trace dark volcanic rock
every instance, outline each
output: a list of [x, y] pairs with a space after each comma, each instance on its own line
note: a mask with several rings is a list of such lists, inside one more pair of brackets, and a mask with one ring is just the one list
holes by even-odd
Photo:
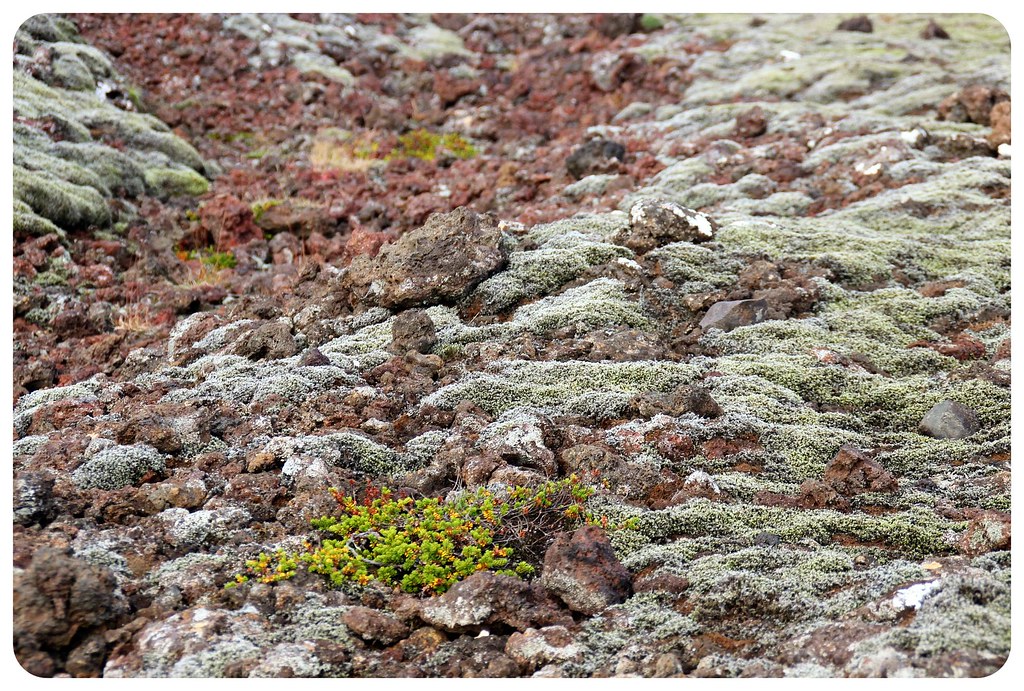
[[712, 239], [717, 228], [716, 224], [704, 214], [682, 206], [670, 200], [641, 199], [630, 208], [630, 228], [627, 235], [618, 239], [639, 254], [645, 253], [657, 247], [674, 242], [686, 241], [697, 243]]
[[508, 249], [502, 239], [502, 234], [493, 216], [479, 214], [463, 207], [449, 213], [432, 215], [424, 226], [405, 235], [395, 243], [383, 247], [377, 256], [371, 259], [364, 255], [355, 256], [341, 282], [343, 288], [349, 290], [351, 302], [375, 304], [391, 309], [452, 302], [464, 296], [479, 283], [505, 266], [508, 256]]
[[934, 19], [929, 19], [927, 26], [921, 31], [921, 37], [925, 39], [945, 39], [947, 40], [951, 38], [944, 28], [937, 23]]
[[323, 366], [330, 365], [331, 361], [316, 347], [311, 347], [305, 351], [298, 361], [298, 366]]
[[595, 139], [585, 143], [573, 151], [566, 159], [566, 166], [569, 173], [573, 178], [578, 179], [594, 174], [614, 172], [625, 158], [625, 148], [622, 144], [606, 139]]
[[15, 524], [24, 525], [30, 525], [36, 523], [43, 525], [55, 516], [57, 511], [53, 496], [54, 480], [52, 476], [39, 472], [28, 472], [17, 477], [14, 483], [13, 520]]
[[[126, 604], [118, 592], [114, 574], [107, 568], [90, 564], [57, 549], [43, 548], [36, 552], [29, 567], [14, 577], [13, 606], [14, 652], [24, 668], [38, 676], [49, 676], [64, 669], [64, 652], [72, 642], [86, 639], [89, 632], [102, 632], [125, 611]], [[99, 676], [105, 651], [81, 651], [74, 659], [74, 675], [79, 676]]]
[[428, 313], [421, 309], [413, 309], [398, 314], [392, 324], [392, 342], [389, 347], [392, 353], [403, 354], [411, 350], [421, 353], [427, 353], [438, 342], [434, 324]]
[[769, 305], [766, 299], [746, 299], [742, 300], [725, 301], [714, 303], [698, 324], [705, 331], [714, 328], [729, 331], [738, 327], [763, 322]]
[[491, 624], [502, 624], [521, 631], [528, 628], [559, 624], [572, 624], [572, 619], [568, 612], [560, 608], [538, 588], [515, 577], [499, 575], [486, 571], [480, 571], [456, 584], [444, 594], [424, 604], [419, 615], [426, 623], [444, 630], [454, 632], [474, 631]]
[[591, 23], [594, 28], [603, 35], [612, 38], [632, 33], [639, 29], [641, 13], [602, 13], [594, 16]]
[[958, 542], [958, 548], [964, 554], [971, 557], [978, 556], [992, 551], [1009, 550], [1011, 546], [1011, 519], [1008, 513], [990, 510], [981, 512], [971, 519], [967, 529]]
[[938, 107], [938, 119], [956, 122], [971, 122], [987, 126], [991, 124], [991, 113], [995, 105], [1010, 100], [1010, 95], [1002, 89], [980, 84], [973, 84], [943, 100]]
[[842, 21], [837, 27], [837, 30], [845, 31], [869, 33], [873, 33], [873, 25], [870, 19], [865, 14]]
[[763, 134], [767, 131], [767, 119], [761, 106], [754, 106], [754, 107], [739, 114], [736, 119], [736, 124], [733, 131], [735, 136], [742, 138], [748, 138], [757, 137]]
[[574, 611], [589, 615], [595, 614], [614, 604], [624, 602], [632, 593], [631, 575], [617, 559], [605, 532], [597, 526], [584, 526], [571, 533], [561, 533], [546, 551], [541, 582], [548, 591], [556, 595]]
[[840, 493], [847, 496], [864, 492], [895, 492], [898, 488], [898, 483], [894, 477], [872, 458], [852, 445], [844, 444], [826, 467], [823, 481]]
[[992, 128], [992, 131], [986, 140], [993, 149], [997, 149], [1002, 144], [1009, 144], [1011, 141], [1011, 101], [1002, 101], [993, 106], [989, 115]]
[[358, 606], [347, 609], [342, 618], [343, 623], [352, 631], [365, 640], [385, 645], [391, 645], [409, 635], [410, 628], [394, 617], [371, 608]]
[[980, 423], [975, 412], [971, 409], [955, 401], [945, 400], [932, 407], [924, 417], [919, 426], [919, 433], [935, 438], [944, 439], [960, 439], [968, 437], [980, 429]]
[[276, 320], [267, 322], [254, 329], [240, 338], [233, 348], [234, 353], [255, 360], [275, 360], [295, 355], [298, 349], [290, 327], [286, 322]]

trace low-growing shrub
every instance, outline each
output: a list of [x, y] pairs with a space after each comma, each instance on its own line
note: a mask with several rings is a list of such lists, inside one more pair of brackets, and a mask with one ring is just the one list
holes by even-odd
[[271, 555], [263, 553], [246, 563], [246, 570], [225, 587], [231, 587], [254, 579], [268, 584], [294, 577], [300, 568], [325, 576], [337, 587], [349, 582], [366, 584], [374, 580], [410, 593], [439, 594], [474, 572], [484, 570], [525, 578], [535, 573], [535, 567], [556, 532], [588, 523], [607, 525], [607, 518], [594, 516], [584, 505], [595, 489], [582, 483], [576, 475], [534, 487], [516, 486], [499, 493], [486, 488], [464, 492], [450, 500], [396, 496], [389, 488], [370, 488], [361, 502], [334, 489], [330, 490], [339, 504], [338, 515], [314, 519], [311, 524], [321, 532], [321, 538], [305, 542], [305, 551], [294, 555], [281, 550]]
[[467, 139], [456, 133], [437, 134], [421, 128], [399, 135], [397, 146], [387, 155], [387, 159], [415, 158], [426, 161], [433, 161], [440, 156], [445, 155], [460, 159], [467, 159], [473, 157], [477, 152], [475, 148]]

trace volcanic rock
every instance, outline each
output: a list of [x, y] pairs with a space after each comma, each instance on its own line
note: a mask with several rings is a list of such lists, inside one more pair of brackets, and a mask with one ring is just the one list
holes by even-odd
[[496, 220], [490, 215], [479, 215], [467, 208], [460, 208], [452, 212], [432, 215], [424, 226], [405, 235], [397, 242], [384, 246], [372, 260], [363, 254], [355, 257], [340, 282], [353, 303], [375, 304], [389, 309], [393, 309], [453, 302], [464, 296], [485, 278], [503, 268], [508, 258], [508, 248], [503, 241]]
[[389, 347], [390, 351], [397, 354], [403, 354], [411, 350], [420, 353], [428, 353], [438, 341], [433, 321], [427, 312], [421, 309], [411, 309], [403, 312], [396, 316], [392, 324], [392, 341]]
[[746, 299], [742, 300], [724, 301], [714, 303], [698, 324], [705, 331], [714, 328], [729, 331], [738, 327], [750, 325], [764, 321], [769, 305], [766, 299]]
[[548, 591], [557, 596], [574, 611], [589, 615], [596, 614], [609, 606], [623, 602], [632, 594], [631, 574], [617, 559], [605, 532], [597, 526], [583, 526], [572, 533], [560, 533], [546, 552], [541, 582]]
[[870, 19], [865, 14], [844, 20], [837, 26], [837, 30], [854, 32], [873, 33], [873, 25]]
[[566, 167], [569, 173], [573, 178], [578, 180], [588, 175], [617, 172], [620, 162], [624, 161], [626, 150], [622, 144], [608, 139], [594, 139], [585, 143], [573, 151], [566, 160]]
[[566, 625], [573, 623], [570, 614], [559, 607], [538, 588], [517, 578], [481, 570], [455, 585], [442, 595], [425, 603], [419, 615], [426, 623], [446, 631], [457, 632], [474, 631], [491, 624], [502, 624], [521, 631], [531, 627], [539, 627], [558, 624]]
[[873, 459], [852, 445], [845, 444], [825, 468], [824, 482], [841, 494], [848, 496], [864, 492], [895, 492], [898, 488], [898, 484], [894, 477]]
[[634, 204], [630, 210], [630, 228], [628, 234], [619, 237], [619, 241], [639, 254], [645, 253], [657, 247], [670, 243], [684, 241], [696, 243], [704, 242], [712, 239], [717, 228], [717, 224], [704, 214], [687, 208], [668, 200], [642, 199]]
[[919, 433], [939, 439], [960, 439], [968, 437], [980, 429], [980, 423], [974, 410], [954, 401], [947, 400], [939, 402], [927, 412], [919, 426]]

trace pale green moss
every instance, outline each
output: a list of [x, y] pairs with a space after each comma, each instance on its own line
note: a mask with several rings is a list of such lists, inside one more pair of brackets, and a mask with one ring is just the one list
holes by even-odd
[[526, 332], [542, 335], [566, 327], [573, 327], [581, 331], [623, 325], [640, 328], [649, 328], [650, 324], [639, 305], [626, 296], [624, 285], [615, 279], [601, 278], [584, 285], [521, 307], [514, 312], [511, 321], [480, 327], [467, 326], [450, 322], [438, 330], [439, 345], [443, 346], [449, 343], [467, 343], [488, 340], [506, 340]]
[[292, 57], [292, 64], [303, 74], [315, 73], [323, 76], [332, 81], [337, 82], [345, 86], [350, 86], [355, 83], [355, 79], [349, 71], [341, 67], [330, 57], [321, 53], [309, 52], [299, 52]]
[[507, 269], [481, 283], [471, 295], [468, 300], [481, 300], [485, 313], [498, 313], [526, 299], [543, 295], [561, 286], [584, 273], [589, 267], [609, 262], [620, 257], [632, 257], [632, 252], [625, 248], [604, 242], [592, 240], [579, 231], [571, 231], [561, 235], [550, 238], [537, 250], [514, 252], [510, 255]]
[[760, 532], [775, 533], [785, 542], [794, 543], [809, 537], [820, 544], [829, 543], [836, 534], [849, 534], [865, 542], [880, 541], [903, 550], [907, 554], [924, 556], [952, 551], [950, 537], [966, 527], [966, 523], [946, 520], [927, 509], [914, 508], [906, 511], [877, 516], [860, 513], [842, 513], [831, 510], [792, 509], [759, 505], [718, 503], [703, 499], [692, 499], [684, 504], [657, 511], [630, 510], [626, 507], [601, 507], [614, 515], [609, 518], [624, 519], [633, 515], [638, 521], [637, 532], [653, 542], [677, 537], [709, 535], [751, 540]]
[[56, 234], [59, 238], [64, 238], [66, 234], [63, 229], [59, 228], [50, 220], [35, 213], [29, 205], [18, 199], [13, 200], [13, 230], [16, 235], [27, 236], [42, 236], [51, 233]]
[[30, 206], [36, 214], [47, 218], [60, 227], [71, 230], [95, 225], [100, 226], [107, 225], [111, 219], [111, 215], [103, 196], [91, 187], [78, 185], [62, 180], [47, 172], [39, 172], [31, 171], [16, 165], [13, 172], [15, 198]]
[[596, 363], [575, 361], [561, 362], [499, 361], [491, 364], [486, 372], [473, 373], [454, 383], [440, 389], [424, 399], [424, 403], [452, 409], [462, 400], [470, 400], [491, 414], [499, 414], [514, 407], [525, 406], [556, 409], [566, 413], [583, 414], [597, 413], [602, 406], [607, 406], [604, 412], [611, 416], [624, 407], [633, 394], [651, 391], [667, 391], [681, 384], [693, 381], [699, 374], [698, 368], [688, 364], [665, 362]]
[[736, 284], [743, 263], [739, 260], [725, 255], [710, 248], [688, 242], [678, 242], [665, 245], [646, 254], [646, 259], [657, 261], [656, 265], [664, 276], [677, 284], [674, 290], [684, 294], [704, 292]]
[[[626, 655], [631, 647], [638, 648], [637, 653], [645, 656], [652, 651], [666, 651], [675, 649], [681, 642], [700, 632], [700, 626], [691, 616], [678, 613], [671, 605], [671, 598], [662, 593], [648, 592], [635, 595], [622, 604], [609, 608], [602, 615], [588, 618], [583, 622], [575, 643], [584, 653], [578, 659], [564, 663], [562, 667], [566, 676], [592, 676], [598, 668], [605, 666]], [[642, 654], [636, 644], [641, 639], [647, 643]]]
[[43, 151], [31, 149], [24, 147], [16, 147], [14, 153], [14, 161], [15, 165], [31, 171], [42, 172], [49, 174], [74, 185], [91, 187], [105, 197], [110, 197], [110, 190], [101, 179], [97, 173], [72, 161], [57, 157]]
[[406, 44], [401, 46], [400, 51], [406, 56], [429, 62], [449, 55], [466, 56], [472, 54], [466, 49], [461, 37], [456, 33], [431, 23], [427, 23], [412, 29], [409, 33]]
[[925, 598], [913, 619], [904, 627], [895, 627], [854, 645], [854, 656], [846, 668], [854, 672], [885, 648], [894, 648], [913, 654], [914, 666], [924, 667], [932, 661], [940, 663], [951, 655], [971, 651], [972, 667], [985, 662], [993, 671], [1002, 665], [1010, 650], [1010, 588], [998, 578], [1009, 571], [1000, 569], [994, 575], [973, 567], [964, 573], [951, 574], [938, 581], [938, 588]]
[[150, 471], [163, 471], [165, 467], [164, 456], [152, 447], [141, 443], [130, 446], [116, 446], [100, 451], [88, 459], [71, 474], [72, 479], [77, 486], [83, 489], [97, 488], [107, 490], [114, 490], [135, 484]]
[[538, 246], [544, 246], [550, 241], [554, 241], [556, 247], [570, 248], [580, 243], [575, 233], [592, 242], [609, 243], [616, 234], [629, 227], [629, 220], [626, 213], [619, 211], [602, 214], [591, 214], [581, 213], [572, 217], [534, 226], [525, 233], [525, 238]]
[[130, 197], [140, 196], [146, 192], [143, 168], [128, 154], [108, 146], [94, 142], [75, 143], [71, 142], [58, 142], [53, 145], [52, 151], [54, 155], [71, 162], [81, 165], [96, 175], [107, 190], [122, 190]]
[[173, 169], [167, 168], [147, 169], [144, 174], [144, 178], [148, 191], [152, 194], [159, 197], [184, 196], [198, 196], [208, 191], [209, 183], [204, 177], [193, 170], [186, 168]]

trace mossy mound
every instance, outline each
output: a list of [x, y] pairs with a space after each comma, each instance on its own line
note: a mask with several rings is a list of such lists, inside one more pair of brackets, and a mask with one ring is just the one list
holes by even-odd
[[[150, 194], [164, 199], [181, 195], [196, 196], [208, 191], [205, 165], [197, 151], [156, 118], [121, 107], [105, 95], [125, 82], [115, 71], [108, 55], [82, 42], [73, 24], [64, 18], [37, 14], [21, 26], [15, 36], [14, 108], [15, 124], [15, 232], [34, 236], [58, 228], [64, 231], [108, 227], [124, 214], [124, 205], [110, 205], [109, 200]], [[37, 65], [33, 60], [44, 51], [52, 55], [48, 66]]]

